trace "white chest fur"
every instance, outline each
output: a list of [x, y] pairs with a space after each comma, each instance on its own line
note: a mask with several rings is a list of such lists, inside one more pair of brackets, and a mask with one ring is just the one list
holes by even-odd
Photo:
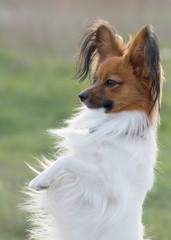
[[[80, 239], [85, 240], [143, 240], [143, 231], [141, 221], [141, 217], [142, 205], [147, 192], [153, 186], [153, 171], [155, 163], [157, 149], [155, 137], [155, 129], [148, 126], [148, 121], [144, 112], [125, 112], [113, 115], [105, 114], [101, 111], [92, 111], [85, 108], [78, 116], [68, 122], [68, 127], [63, 129], [50, 131], [55, 135], [60, 135], [63, 139], [59, 145], [67, 150], [65, 156], [56, 162], [48, 169], [46, 169], [42, 179], [49, 179], [49, 189], [43, 193], [44, 205], [50, 214], [54, 216], [53, 223], [54, 227], [53, 234], [50, 239], [69, 240], [76, 240]], [[31, 186], [40, 184], [40, 176]]]

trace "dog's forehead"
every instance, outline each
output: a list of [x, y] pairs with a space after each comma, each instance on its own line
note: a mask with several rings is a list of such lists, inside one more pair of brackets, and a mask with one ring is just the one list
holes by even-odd
[[96, 77], [97, 79], [101, 79], [102, 77], [102, 79], [115, 73], [116, 75], [117, 73], [118, 72], [120, 67], [118, 67], [122, 64], [123, 58], [123, 57], [114, 56], [109, 58], [108, 58], [100, 64], [99, 65], [96, 72]]

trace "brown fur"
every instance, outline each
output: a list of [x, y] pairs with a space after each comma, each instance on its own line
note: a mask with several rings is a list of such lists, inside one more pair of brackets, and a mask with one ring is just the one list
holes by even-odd
[[[93, 23], [82, 39], [82, 46], [79, 55], [77, 77], [83, 81], [89, 73], [89, 78], [91, 78], [91, 74], [94, 74], [94, 82], [92, 86], [84, 91], [84, 92], [88, 93], [88, 98], [84, 102], [89, 108], [96, 108], [103, 107], [110, 103], [110, 108], [106, 108], [106, 113], [118, 113], [124, 111], [145, 111], [149, 117], [151, 124], [159, 115], [161, 94], [162, 78], [162, 70], [160, 62], [159, 50], [156, 36], [151, 26], [147, 25], [140, 29], [132, 39], [129, 44], [125, 45], [121, 37], [115, 33], [109, 23], [100, 20]], [[115, 80], [118, 83], [111, 87], [106, 86], [105, 82], [109, 79]]]

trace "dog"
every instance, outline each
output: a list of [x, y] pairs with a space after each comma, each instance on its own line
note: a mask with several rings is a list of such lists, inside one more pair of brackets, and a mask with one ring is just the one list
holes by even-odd
[[88, 76], [92, 85], [79, 94], [80, 101], [83, 103], [75, 116], [66, 122], [66, 126], [61, 129], [51, 130], [51, 134], [61, 139], [58, 146], [62, 151], [56, 158], [54, 162], [46, 165], [43, 171], [30, 182], [30, 197], [27, 203], [28, 210], [31, 214], [34, 227], [31, 231], [31, 239], [71, 240], [144, 240], [144, 229], [141, 221], [143, 203], [147, 193], [152, 188], [154, 180], [154, 170], [157, 154], [156, 133], [160, 118], [161, 95], [163, 76], [157, 37], [151, 25], [145, 25], [125, 44], [121, 36], [117, 34], [110, 24], [103, 20], [99, 19], [90, 23], [83, 35], [78, 55], [77, 68], [75, 77], [82, 83]]

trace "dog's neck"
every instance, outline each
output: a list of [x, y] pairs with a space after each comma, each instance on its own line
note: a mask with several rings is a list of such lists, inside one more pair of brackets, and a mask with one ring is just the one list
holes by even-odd
[[148, 117], [145, 112], [139, 111], [127, 112], [123, 112], [115, 114], [106, 114], [103, 109], [96, 110], [92, 110], [85, 107], [83, 107], [76, 116], [66, 121], [67, 126], [64, 128], [51, 131], [52, 135], [57, 135], [65, 139], [72, 139], [73, 137], [81, 140], [86, 139], [86, 141], [91, 140], [91, 142], [99, 141], [102, 139], [107, 141], [112, 138], [116, 138], [118, 136], [134, 138], [136, 137], [141, 138], [145, 140], [148, 136], [150, 128], [154, 134], [156, 132], [154, 127], [149, 124]]
[[144, 134], [144, 131], [149, 128], [149, 123], [148, 118], [145, 112], [139, 111], [128, 112], [123, 112], [115, 114], [106, 114], [103, 109], [93, 110], [85, 108], [83, 108], [81, 112], [75, 117], [77, 118], [73, 118], [69, 124], [69, 128], [70, 127], [74, 129], [88, 129], [90, 133], [94, 133], [100, 131], [102, 131], [110, 134], [119, 135], [129, 135], [133, 136], [138, 135], [140, 136]]

